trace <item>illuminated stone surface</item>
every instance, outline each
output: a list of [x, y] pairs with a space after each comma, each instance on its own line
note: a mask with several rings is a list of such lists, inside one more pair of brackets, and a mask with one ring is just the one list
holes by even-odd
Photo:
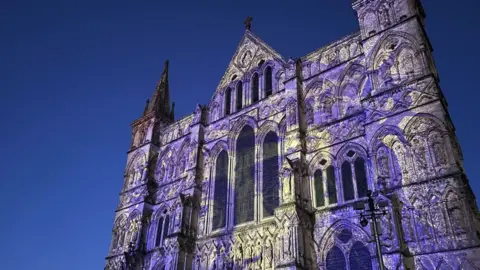
[[[477, 206], [462, 165], [462, 154], [439, 85], [429, 43], [423, 29], [423, 10], [419, 1], [401, 0], [355, 0], [352, 5], [359, 18], [360, 31], [319, 49], [295, 61], [285, 59], [247, 29], [210, 103], [206, 106], [197, 106], [194, 113], [174, 122], [169, 97], [167, 64], [156, 90], [142, 117], [135, 121], [125, 177], [113, 228], [112, 244], [107, 258], [106, 269], [125, 269], [125, 254], [131, 241], [137, 251], [135, 269], [379, 269], [370, 227], [362, 228], [352, 205], [370, 189], [390, 203], [380, 222], [385, 263], [388, 269], [477, 269], [480, 264]], [[237, 139], [247, 140], [238, 151]], [[233, 212], [241, 213], [234, 220]]]

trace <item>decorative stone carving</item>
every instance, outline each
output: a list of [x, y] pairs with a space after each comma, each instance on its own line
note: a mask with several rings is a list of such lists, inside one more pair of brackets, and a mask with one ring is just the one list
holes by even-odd
[[[461, 263], [479, 254], [480, 238], [471, 230], [478, 223], [469, 186], [465, 184], [460, 150], [450, 120], [446, 115], [436, 76], [431, 76], [430, 55], [425, 50], [426, 41], [414, 24], [396, 26], [400, 14], [411, 16], [417, 9], [409, 5], [416, 1], [353, 1], [361, 26], [361, 33], [354, 33], [300, 58], [300, 64], [292, 59], [287, 61], [248, 30], [224, 75], [208, 107], [197, 106], [193, 113], [175, 122], [143, 118], [133, 124], [132, 145], [114, 227], [106, 269], [123, 269], [130, 240], [135, 243], [142, 269], [285, 269], [293, 266], [304, 269], [354, 269], [351, 263], [360, 261], [366, 269], [378, 269], [370, 227], [362, 228], [350, 201], [344, 203], [344, 189], [351, 183], [355, 201], [363, 201], [358, 188], [366, 185], [384, 199], [401, 198], [401, 203], [387, 208], [378, 219], [382, 231], [381, 238], [386, 268], [436, 269], [440, 267], [462, 268]], [[246, 121], [253, 128], [255, 143], [252, 152], [255, 190], [249, 198], [253, 204], [252, 223], [232, 224], [237, 173], [236, 128]], [[226, 115], [226, 89], [243, 81], [245, 99], [251, 100], [250, 77], [256, 72], [260, 78], [260, 86], [264, 86], [266, 66], [272, 67], [273, 94], [243, 108]], [[264, 185], [269, 168], [264, 167], [264, 134], [271, 131], [277, 133], [279, 172], [272, 175], [272, 180], [278, 182], [273, 194], [280, 199], [273, 216], [265, 216], [263, 204], [270, 195]], [[227, 153], [225, 188], [219, 189], [226, 194], [224, 215], [225, 226], [212, 231], [213, 214], [212, 207], [217, 185], [215, 161], [218, 150], [216, 144]], [[352, 163], [351, 181], [344, 181], [341, 165], [347, 155]], [[355, 166], [356, 153], [361, 153], [364, 166]], [[323, 204], [316, 206], [316, 196], [323, 194]], [[346, 263], [334, 268], [333, 259]], [[146, 222], [139, 223], [140, 213], [145, 215]], [[163, 215], [165, 228], [157, 227]], [[157, 219], [148, 216], [149, 211], [155, 213]], [[163, 239], [161, 244], [156, 243], [157, 235]], [[350, 156], [347, 146], [355, 149]], [[322, 170], [322, 174], [311, 175], [317, 170]], [[151, 137], [153, 144], [146, 144]]]

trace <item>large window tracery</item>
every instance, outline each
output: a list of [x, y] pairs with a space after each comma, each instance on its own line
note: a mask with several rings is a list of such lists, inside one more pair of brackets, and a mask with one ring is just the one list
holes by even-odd
[[273, 216], [274, 210], [279, 204], [279, 169], [278, 156], [279, 158], [278, 149], [278, 136], [273, 132], [269, 132], [266, 136], [264, 141], [263, 148], [263, 184], [262, 188], [263, 200], [263, 217]]
[[362, 242], [358, 240], [349, 228], [343, 228], [334, 233], [333, 238], [334, 245], [328, 251], [325, 258], [326, 270], [337, 270], [341, 269], [346, 270], [372, 270], [372, 259], [369, 250]]
[[236, 155], [235, 174], [234, 197], [234, 224], [236, 225], [251, 221], [254, 219], [254, 189], [255, 181], [254, 183], [255, 175], [255, 137], [253, 128], [249, 126], [245, 126], [240, 133], [236, 143]]
[[226, 224], [226, 212], [227, 200], [228, 178], [228, 156], [226, 151], [222, 151], [218, 156], [216, 161], [215, 170], [214, 195], [213, 202], [213, 209], [212, 230], [223, 228]]
[[366, 171], [366, 164], [363, 158], [359, 154], [351, 150], [346, 153], [345, 158], [343, 162], [341, 167], [341, 171], [343, 190], [343, 197], [344, 201], [349, 201], [354, 199], [359, 198], [365, 197], [368, 189], [368, 185]]

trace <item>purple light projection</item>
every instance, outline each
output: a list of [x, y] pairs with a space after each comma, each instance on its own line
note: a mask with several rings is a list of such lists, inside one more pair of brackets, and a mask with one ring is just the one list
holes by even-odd
[[[173, 123], [173, 110], [169, 110], [168, 64], [150, 104], [142, 117], [133, 123], [133, 138], [125, 176], [125, 184], [120, 197], [106, 269], [126, 269], [127, 261], [135, 260], [135, 269], [379, 269], [371, 229], [359, 225], [359, 214], [353, 208], [354, 203], [365, 201], [368, 188], [376, 193], [376, 202], [385, 201], [389, 204], [380, 220], [383, 259], [388, 269], [476, 269], [480, 255], [475, 202], [462, 166], [462, 155], [440, 89], [428, 42], [423, 30], [423, 10], [419, 1], [357, 1], [352, 4], [359, 18], [360, 32], [352, 34], [296, 60], [283, 58], [248, 29], [241, 42], [209, 105], [197, 107], [194, 113]], [[134, 245], [133, 255], [125, 254], [130, 242]]]

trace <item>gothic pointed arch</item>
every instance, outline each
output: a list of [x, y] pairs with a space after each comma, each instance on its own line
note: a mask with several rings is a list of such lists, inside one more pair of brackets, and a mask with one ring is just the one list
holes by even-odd
[[335, 170], [336, 159], [331, 153], [324, 151], [320, 151], [312, 158], [309, 164], [308, 169], [311, 181], [310, 182], [311, 197], [315, 207], [323, 207], [323, 206], [337, 203], [338, 199], [337, 190], [338, 185]]
[[[412, 46], [416, 48], [420, 48], [419, 44], [414, 36], [406, 32], [397, 31], [391, 30], [389, 30], [386, 34], [381, 37], [375, 44], [371, 51], [370, 57], [371, 61], [369, 65], [372, 69], [374, 66], [374, 61], [375, 57], [382, 49], [386, 44], [391, 45], [393, 40], [393, 42], [395, 42], [394, 38], [399, 38], [404, 41], [409, 43]], [[393, 45], [398, 44], [398, 40], [397, 43], [392, 43], [395, 44]]]
[[263, 217], [273, 216], [274, 210], [279, 204], [279, 192], [280, 184], [279, 173], [280, 167], [279, 140], [278, 133], [273, 131], [269, 131], [265, 136], [262, 145], [262, 192], [261, 192], [263, 199]]
[[471, 214], [466, 213], [465, 204], [464, 200], [460, 198], [458, 194], [453, 187], [447, 186], [444, 193], [443, 200], [445, 203], [445, 207], [450, 230], [452, 234], [458, 237], [462, 236], [469, 231], [469, 223], [468, 218]]
[[123, 247], [125, 243], [124, 244], [127, 231], [127, 214], [124, 213], [118, 217], [117, 218], [114, 223], [113, 234], [111, 249], [114, 250], [120, 247]]
[[366, 196], [366, 192], [371, 184], [369, 180], [369, 175], [367, 174], [369, 165], [367, 163], [368, 157], [366, 149], [361, 145], [357, 143], [347, 143], [339, 149], [337, 156], [337, 165], [340, 169], [341, 189], [343, 195], [343, 199], [345, 202], [364, 197]]
[[266, 135], [270, 132], [274, 132], [277, 134], [279, 134], [280, 130], [279, 129], [279, 125], [275, 122], [270, 120], [266, 120], [260, 125], [258, 129], [258, 133], [256, 137], [256, 141], [258, 145], [264, 144], [262, 143], [264, 142]]
[[218, 140], [213, 146], [209, 152], [209, 165], [213, 166], [216, 159], [220, 152], [225, 151], [229, 154], [228, 151], [229, 150], [228, 147], [227, 142], [223, 140]]
[[406, 33], [395, 31], [397, 32], [391, 32], [384, 36], [374, 47], [371, 59], [370, 68], [375, 71], [373, 75], [373, 82], [376, 88], [378, 89], [391, 87], [421, 74], [423, 70], [423, 64], [421, 60], [418, 56], [422, 54], [419, 53], [420, 48], [417, 43], [414, 37]]
[[228, 201], [227, 203], [228, 185], [229, 182], [228, 177], [229, 160], [227, 151], [221, 150], [219, 154], [217, 155], [215, 160], [213, 190], [213, 200], [212, 204], [213, 208], [212, 221], [212, 230], [220, 229], [226, 226], [227, 216], [227, 209]]
[[253, 221], [254, 219], [254, 206], [255, 198], [254, 196], [255, 188], [255, 133], [254, 128], [249, 125], [245, 125], [238, 134], [235, 145], [235, 164], [234, 197], [234, 212], [233, 216], [235, 225]]
[[243, 98], [244, 94], [243, 92], [244, 90], [243, 83], [244, 82], [240, 81], [236, 84], [236, 98], [235, 96], [236, 104], [236, 111], [240, 111], [244, 106]]
[[264, 70], [264, 85], [265, 97], [268, 97], [273, 94], [273, 70], [272, 65], [266, 65], [266, 66]]
[[252, 77], [251, 82], [251, 91], [252, 103], [255, 103], [260, 100], [259, 93], [260, 95], [259, 88], [259, 76], [257, 72], [255, 72]]
[[315, 171], [318, 166], [333, 165], [337, 164], [336, 163], [336, 158], [333, 154], [328, 151], [319, 151], [312, 157], [309, 163], [309, 175], [313, 175]]
[[315, 79], [309, 83], [305, 88], [305, 94], [306, 98], [313, 96], [316, 94], [319, 94], [323, 89], [323, 81], [320, 79]]
[[285, 83], [285, 71], [283, 69], [279, 69], [281, 70], [278, 70], [275, 76], [276, 82], [277, 82], [276, 85], [277, 89], [276, 87], [277, 93], [285, 88], [284, 81]]
[[[332, 224], [325, 232], [320, 241], [318, 253], [321, 266], [322, 265], [327, 269], [341, 269], [336, 267], [345, 265], [346, 266], [350, 266], [360, 261], [368, 267], [364, 269], [373, 269], [371, 260], [373, 252], [372, 248], [368, 243], [370, 236], [358, 225], [344, 219], [341, 219]], [[349, 256], [352, 252], [356, 254], [351, 257]], [[352, 262], [350, 259], [356, 260]], [[347, 269], [346, 267], [342, 269]]]
[[336, 94], [335, 95], [339, 101], [339, 113], [340, 117], [344, 117], [351, 114], [359, 111], [362, 107], [360, 103], [361, 98], [363, 93], [363, 87], [367, 78], [365, 68], [357, 63], [352, 63], [344, 72], [341, 76], [339, 82], [340, 82], [336, 90]]
[[179, 148], [177, 156], [175, 158], [175, 162], [177, 166], [177, 170], [176, 171], [178, 176], [179, 176], [184, 173], [186, 169], [188, 164], [189, 154], [190, 142], [190, 138], [186, 137]]
[[239, 136], [241, 130], [246, 126], [250, 126], [254, 131], [256, 133], [258, 129], [258, 124], [256, 120], [252, 117], [247, 115], [241, 115], [233, 121], [233, 125], [231, 126], [230, 131], [228, 134], [228, 147], [232, 153], [236, 153], [236, 143]]
[[147, 181], [144, 177], [144, 171], [148, 165], [147, 161], [147, 157], [144, 151], [140, 150], [141, 151], [136, 152], [129, 162], [126, 169], [124, 184], [124, 189], [128, 189], [144, 182], [141, 181]]
[[429, 198], [428, 204], [431, 215], [431, 222], [434, 233], [438, 238], [445, 236], [447, 234], [446, 217], [444, 207], [444, 203], [442, 199], [442, 195], [435, 192], [431, 192]]
[[232, 110], [231, 111], [232, 95], [232, 91], [231, 87], [227, 87], [224, 94], [224, 114], [225, 116], [230, 115]]
[[132, 243], [136, 245], [137, 244], [137, 240], [140, 232], [139, 232], [141, 224], [141, 218], [142, 216], [139, 210], [134, 210], [129, 214], [127, 222], [127, 234], [125, 238], [126, 244], [128, 244]]
[[390, 188], [399, 185], [404, 182], [408, 183], [410, 160], [409, 145], [401, 129], [395, 126], [387, 125], [378, 129], [375, 133], [370, 143], [370, 150], [372, 154], [374, 168], [376, 168], [376, 181], [380, 188]]

